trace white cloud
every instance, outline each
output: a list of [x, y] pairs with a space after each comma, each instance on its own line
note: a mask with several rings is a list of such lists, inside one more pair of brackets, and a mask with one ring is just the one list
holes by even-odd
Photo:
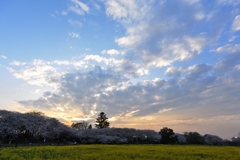
[[144, 61], [148, 66], [157, 67], [170, 66], [173, 62], [177, 61], [181, 61], [186, 60], [195, 56], [198, 54], [200, 54], [206, 42], [205, 38], [201, 35], [200, 36], [194, 37], [184, 37], [180, 40], [176, 39], [175, 41], [169, 42], [159, 42], [159, 48], [157, 48], [157, 52], [150, 50], [149, 51], [145, 50], [141, 51], [144, 53], [141, 56]]
[[232, 25], [232, 30], [236, 31], [239, 30], [240, 30], [240, 15], [236, 16]]
[[84, 58], [84, 60], [88, 61], [89, 60], [93, 60], [98, 62], [102, 62], [102, 61], [106, 63], [107, 65], [108, 63], [108, 59], [104, 57], [102, 57], [98, 55], [86, 55]]
[[[115, 39], [115, 41], [119, 46], [124, 47], [128, 50], [132, 51], [135, 55], [144, 62], [147, 67], [159, 67], [168, 66], [177, 61], [182, 61], [187, 60], [201, 53], [204, 48], [211, 39], [207, 37], [203, 30], [194, 35], [190, 34], [191, 30], [194, 30], [194, 26], [199, 26], [200, 22], [199, 19], [205, 18], [204, 8], [195, 1], [194, 3], [185, 3], [179, 2], [163, 1], [152, 1], [147, 3], [134, 1], [129, 2], [123, 1], [116, 1], [110, 0], [106, 2], [107, 11], [106, 11], [107, 15], [114, 17], [112, 18], [118, 20], [122, 23], [126, 30], [126, 35]], [[169, 6], [178, 6], [176, 9], [170, 9]], [[148, 8], [143, 12], [139, 12], [143, 8]], [[181, 18], [178, 17], [179, 12], [181, 12]], [[172, 10], [174, 12], [167, 12], [168, 10]], [[150, 7], [153, 2], [155, 4]]]
[[113, 49], [109, 49], [111, 50], [104, 50], [100, 53], [104, 54], [115, 55], [120, 55], [118, 54], [123, 55], [124, 55], [126, 51], [121, 51]]
[[87, 5], [78, 0], [71, 0], [71, 2], [75, 5], [73, 5], [68, 8], [69, 10], [70, 11], [71, 11], [79, 15], [84, 15], [85, 11], [86, 12], [88, 13], [90, 9], [89, 8]]
[[101, 6], [94, 1], [91, 1], [92, 4], [96, 10], [100, 11], [101, 10]]
[[196, 52], [198, 55], [202, 50], [203, 46], [205, 46], [206, 41], [206, 37], [205, 39], [204, 35], [200, 34], [199, 36], [193, 37], [188, 36], [183, 39], [188, 43], [190, 53], [191, 52]]
[[61, 13], [63, 15], [67, 15], [68, 13], [68, 12], [63, 10]]
[[215, 67], [217, 71], [222, 73], [226, 72], [230, 70], [233, 70], [236, 65], [240, 64], [240, 54], [239, 56], [240, 49], [240, 45], [236, 44], [236, 45], [229, 44], [222, 47], [219, 47], [217, 50], [217, 52], [226, 52], [226, 56], [220, 59], [217, 63]]
[[27, 65], [26, 64], [26, 62], [25, 62], [14, 61], [10, 63], [10, 65], [21, 66]]
[[77, 4], [80, 8], [86, 12], [89, 12], [89, 7], [87, 5], [83, 3], [78, 0], [70, 0], [74, 3]]
[[[172, 66], [166, 69], [165, 74], [166, 75], [173, 78], [174, 79], [178, 79], [182, 81], [184, 79], [193, 80], [204, 79], [204, 77], [210, 77], [212, 70], [214, 66], [213, 66], [209, 64], [195, 64], [197, 65], [190, 66], [186, 68], [179, 67], [179, 68]], [[181, 84], [180, 82], [179, 84]]]
[[201, 20], [205, 18], [205, 14], [201, 12], [200, 12], [196, 14], [195, 15], [196, 19]]
[[[13, 77], [14, 75], [16, 78], [25, 80], [28, 83], [32, 85], [45, 86], [45, 85], [55, 87], [58, 83], [58, 81], [61, 75], [61, 73], [57, 72], [57, 71], [53, 66], [52, 67], [50, 62], [46, 62], [42, 60], [33, 60], [31, 63], [13, 61], [11, 64], [19, 67], [24, 67], [19, 69], [8, 68], [9, 71], [13, 73]], [[54, 64], [56, 62], [55, 60]]]
[[240, 70], [240, 63], [238, 66], [237, 64], [234, 68], [238, 70]]
[[17, 71], [15, 70], [12, 71], [14, 76], [19, 79], [22, 79], [28, 82], [29, 84], [43, 86], [43, 85], [47, 85], [51, 86], [55, 85], [55, 81], [59, 78], [60, 74], [56, 72], [56, 71], [53, 67], [49, 66], [37, 66], [34, 68], [28, 68]]
[[51, 17], [55, 18], [57, 17], [53, 14], [50, 14]]
[[118, 60], [114, 58], [107, 58], [97, 55], [87, 55], [83, 57], [83, 61], [89, 62], [91, 61], [95, 61], [99, 63], [103, 63], [108, 66], [118, 66], [123, 63], [123, 60]]
[[143, 18], [144, 16], [149, 10], [152, 3], [152, 1], [146, 1], [148, 2], [143, 1], [131, 0], [132, 1], [126, 0], [108, 0], [105, 2], [106, 8], [106, 13], [108, 16], [112, 16], [114, 20], [120, 20], [121, 22], [128, 23], [132, 21], [133, 20], [139, 20]]
[[[235, 11], [230, 13], [220, 12], [219, 8], [224, 7], [224, 3], [216, 4], [211, 4], [216, 7], [205, 6], [203, 2], [198, 0], [192, 1], [187, 0], [183, 1], [149, 1], [145, 3], [144, 1], [131, 1], [107, 0], [105, 4], [106, 6], [106, 14], [121, 23], [126, 30], [126, 34], [120, 37], [115, 38], [115, 42], [121, 47], [122, 47], [128, 51], [125, 55], [139, 60], [143, 62], [145, 67], [149, 68], [158, 67], [170, 66], [177, 61], [188, 61], [202, 53], [208, 47], [212, 47], [219, 38], [221, 38], [223, 30], [225, 30], [228, 25], [231, 18], [239, 12]], [[140, 12], [143, 8], [147, 8], [144, 12]], [[178, 16], [180, 12], [182, 16]], [[238, 27], [232, 27], [236, 29]]]
[[[128, 13], [128, 10], [124, 7], [117, 1], [113, 0], [109, 0], [106, 2], [107, 8], [106, 12], [108, 15], [112, 15], [114, 19], [125, 17], [127, 17]], [[134, 1], [129, 1], [130, 3]]]
[[36, 91], [33, 93], [38, 94], [42, 91], [40, 89], [36, 89], [38, 90], [34, 90]]
[[240, 50], [240, 45], [238, 44], [227, 44], [227, 45], [217, 48], [216, 52], [217, 51], [218, 52], [236, 52]]
[[6, 59], [7, 59], [7, 57], [3, 55], [1, 55], [1, 58]]
[[56, 60], [52, 62], [52, 64], [63, 65], [70, 65], [70, 62], [66, 60]]
[[82, 23], [78, 21], [70, 19], [68, 22], [72, 25], [76, 27], [82, 27]]
[[184, 71], [186, 70], [181, 67], [177, 68], [173, 66], [170, 67], [166, 69], [168, 70], [165, 71], [165, 75], [170, 76], [179, 77], [183, 74], [182, 73], [186, 72]]
[[141, 37], [140, 36], [136, 36], [130, 35], [132, 36], [122, 37], [115, 40], [116, 42], [119, 46], [128, 47], [132, 47], [130, 46], [135, 45], [141, 41]]
[[149, 74], [149, 70], [148, 70], [144, 68], [140, 68], [136, 71], [137, 75], [141, 75], [140, 76]]
[[229, 38], [229, 42], [233, 42], [235, 39], [239, 37], [240, 36], [232, 36], [230, 37]]
[[69, 35], [69, 36], [73, 38], [80, 38], [79, 33], [71, 32], [67, 34]]
[[51, 63], [40, 59], [35, 59], [29, 64], [31, 64], [35, 66], [41, 66], [48, 65]]
[[173, 110], [173, 108], [166, 108], [168, 109], [165, 108], [161, 110], [158, 112], [161, 113], [167, 112]]
[[239, 5], [240, 3], [240, 1], [238, 0], [219, 0], [218, 3], [222, 5]]
[[[53, 74], [49, 77], [54, 76], [58, 77], [57, 75], [61, 76], [63, 71], [67, 68], [64, 66], [72, 67], [83, 72], [85, 72], [92, 69], [96, 66], [102, 66], [102, 68], [110, 68], [116, 72], [117, 73], [121, 73], [127, 76], [139, 76], [149, 74], [149, 70], [138, 64], [124, 59], [108, 58], [102, 56], [96, 55], [87, 55], [77, 58], [73, 58], [71, 61], [67, 60], [62, 60], [46, 61], [38, 59], [36, 59], [30, 62], [24, 62], [14, 61], [9, 64], [16, 67], [14, 68], [10, 68], [15, 77], [18, 78], [22, 79], [26, 81], [30, 84], [39, 85], [43, 85], [49, 83], [47, 82], [48, 77], [48, 73], [52, 73]], [[106, 52], [110, 52], [112, 55], [112, 52], [123, 52], [125, 51], [110, 50], [106, 50]], [[46, 81], [43, 80], [45, 79]]]

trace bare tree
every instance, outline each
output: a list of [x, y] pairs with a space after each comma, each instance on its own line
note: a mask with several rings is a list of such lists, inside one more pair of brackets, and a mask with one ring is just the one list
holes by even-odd
[[85, 121], [80, 122], [74, 123], [70, 126], [74, 129], [79, 130], [84, 129], [88, 129], [89, 127], [89, 122]]

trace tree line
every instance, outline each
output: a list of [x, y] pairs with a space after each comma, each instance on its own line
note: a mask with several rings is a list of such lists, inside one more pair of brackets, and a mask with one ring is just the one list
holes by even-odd
[[182, 134], [174, 133], [173, 129], [165, 127], [161, 129], [157, 132], [153, 130], [141, 130], [130, 128], [110, 128], [110, 124], [106, 115], [104, 112], [100, 112], [96, 120], [95, 129], [88, 121], [83, 121], [74, 123], [70, 126], [65, 125], [55, 118], [48, 117], [43, 113], [35, 111], [31, 112], [23, 113], [15, 112], [4, 110], [0, 110], [0, 144], [14, 145], [17, 146], [19, 142], [28, 145], [32, 143], [46, 143], [58, 145], [65, 144], [92, 144], [96, 143], [103, 144], [109, 143], [110, 144], [122, 144], [132, 143], [136, 144], [141, 143], [150, 143], [173, 144], [198, 144], [221, 145], [240, 145], [240, 134], [230, 140], [224, 140], [218, 136], [209, 134], [201, 135], [197, 132], [186, 132]]

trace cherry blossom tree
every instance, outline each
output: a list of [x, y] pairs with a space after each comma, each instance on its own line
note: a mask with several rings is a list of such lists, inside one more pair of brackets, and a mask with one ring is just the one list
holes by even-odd
[[215, 135], [205, 134], [204, 137], [205, 142], [210, 145], [223, 145], [224, 142], [223, 139]]

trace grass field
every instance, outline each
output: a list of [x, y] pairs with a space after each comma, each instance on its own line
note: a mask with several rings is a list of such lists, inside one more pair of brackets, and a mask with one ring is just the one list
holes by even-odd
[[66, 160], [78, 160], [82, 159], [87, 160], [123, 160], [127, 159], [142, 160], [149, 160], [153, 159], [160, 160], [187, 160], [185, 159], [194, 160], [202, 160], [200, 159], [209, 160], [240, 160], [240, 147], [216, 146], [201, 146], [179, 145], [79, 145], [75, 146], [41, 146], [21, 147], [13, 148], [15, 147], [7, 148], [0, 148], [0, 160], [38, 160], [42, 159], [47, 160], [53, 159], [57, 160], [61, 159]]

